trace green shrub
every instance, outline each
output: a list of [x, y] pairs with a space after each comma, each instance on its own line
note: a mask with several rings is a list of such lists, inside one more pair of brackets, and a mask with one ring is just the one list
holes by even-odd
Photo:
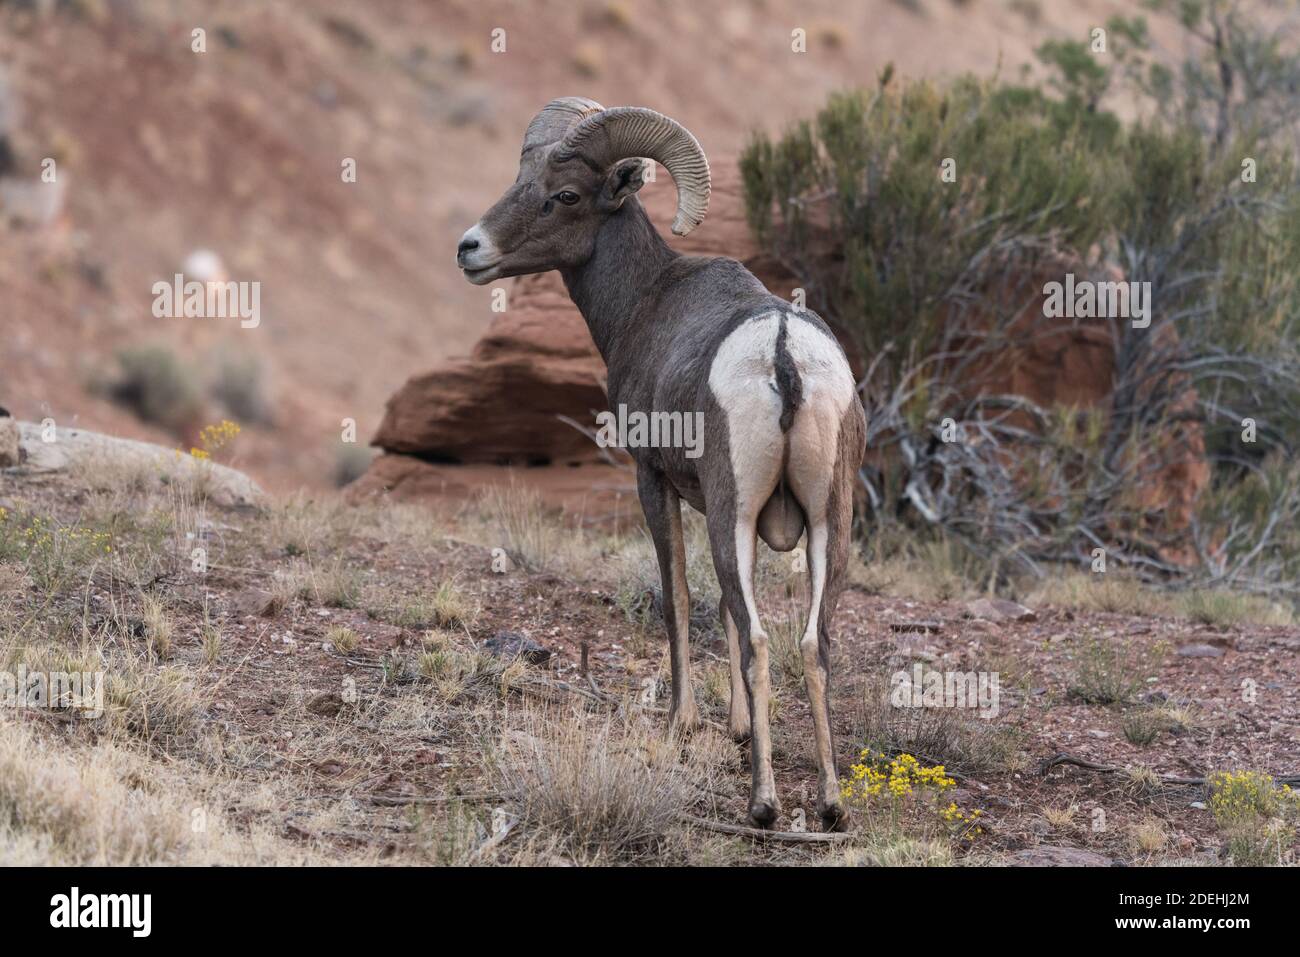
[[[1111, 561], [1149, 579], [1176, 572], [1217, 587], [1300, 597], [1300, 483], [1295, 482], [1300, 426], [1300, 274], [1300, 177], [1285, 130], [1257, 108], [1236, 111], [1241, 89], [1254, 89], [1289, 123], [1300, 118], [1300, 60], [1275, 38], [1218, 4], [1157, 3], [1156, 14], [1181, 17], [1192, 52], [1179, 73], [1155, 60], [1144, 18], [1111, 18], [1105, 58], [1075, 40], [1051, 41], [1037, 50], [1048, 76], [1043, 88], [964, 77], [946, 84], [894, 82], [888, 70], [876, 88], [835, 94], [817, 114], [774, 138], [757, 135], [741, 158], [747, 217], [761, 247], [793, 271], [810, 307], [821, 313], [862, 360], [873, 469], [865, 474], [876, 532], [897, 521], [941, 529], [992, 565], [995, 579], [1011, 567], [1040, 574], [1043, 561], [1077, 562], [1103, 544]], [[1089, 407], [1040, 407], [1025, 397], [997, 395], [1019, 347], [1072, 321], [1043, 315], [1044, 278], [1060, 280], [1068, 270], [1079, 277], [1150, 284], [1151, 325], [1101, 321], [1113, 358], [1109, 393]], [[1203, 454], [1211, 465], [1212, 488], [1190, 513], [1143, 497], [1157, 477]], [[1125, 124], [1106, 108], [1116, 95], [1144, 103], [1143, 120]], [[940, 435], [947, 418], [962, 428], [963, 441]], [[1254, 443], [1241, 439], [1246, 416], [1258, 426]], [[1234, 70], [1238, 86], [1215, 86]], [[1224, 43], [1200, 45], [1212, 33]]]
[[121, 349], [117, 354], [118, 374], [107, 386], [108, 393], [113, 400], [129, 408], [143, 421], [161, 426], [178, 433], [197, 422], [202, 413], [202, 402], [193, 374], [170, 349], [164, 346], [145, 346]]

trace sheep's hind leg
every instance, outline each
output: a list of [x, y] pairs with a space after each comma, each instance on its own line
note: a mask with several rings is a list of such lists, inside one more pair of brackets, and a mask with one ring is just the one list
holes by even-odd
[[[818, 814], [829, 831], [844, 826], [846, 812], [838, 783], [830, 723], [829, 690], [830, 675], [829, 658], [830, 650], [829, 617], [834, 611], [834, 597], [841, 572], [847, 559], [851, 518], [851, 502], [845, 495], [846, 488], [835, 479], [843, 470], [839, 449], [844, 444], [831, 409], [814, 407], [803, 410], [790, 432], [790, 462], [788, 472], [791, 487], [805, 512], [808, 524], [808, 563], [811, 587], [806, 629], [800, 641], [806, 689], [814, 726], [814, 743], [819, 771]], [[826, 443], [826, 435], [839, 438]]]
[[669, 642], [672, 682], [669, 726], [673, 731], [689, 732], [699, 726], [699, 717], [690, 675], [689, 648], [689, 593], [685, 570], [686, 558], [679, 495], [662, 474], [642, 465], [638, 470], [638, 493], [656, 551], [661, 574], [663, 615]]

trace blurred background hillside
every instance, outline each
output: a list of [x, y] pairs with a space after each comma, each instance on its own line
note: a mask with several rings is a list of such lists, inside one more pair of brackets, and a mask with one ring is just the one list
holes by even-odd
[[[903, 78], [1045, 75], [1033, 51], [1047, 40], [1085, 38], [1089, 28], [1134, 5], [1118, 0], [756, 0], [713, 6], [687, 0], [559, 2], [398, 2], [192, 2], [188, 0], [0, 0], [0, 196], [0, 402], [20, 418], [56, 422], [189, 448], [202, 426], [230, 417], [245, 428], [229, 459], [271, 488], [324, 487], [359, 470], [388, 398], [407, 377], [469, 350], [490, 321], [490, 291], [466, 285], [453, 263], [454, 241], [514, 176], [520, 134], [532, 113], [553, 96], [580, 94], [610, 105], [639, 103], [669, 113], [696, 132], [711, 158], [737, 157], [756, 131], [774, 135], [820, 108], [835, 89], [875, 84], [888, 63]], [[201, 265], [221, 276], [262, 283], [262, 324], [250, 330], [229, 319], [157, 319], [151, 314], [152, 284]], [[43, 159], [57, 161], [57, 190], [38, 190]], [[340, 447], [340, 422], [356, 419], [359, 444]], [[807, 54], [791, 54], [791, 30], [807, 30]], [[492, 29], [506, 30], [507, 51], [491, 53]], [[356, 159], [356, 183], [342, 182], [340, 163]], [[191, 52], [193, 29], [206, 30], [206, 53]], [[1106, 102], [1124, 115], [1132, 108], [1118, 90]], [[1182, 42], [1157, 22], [1156, 38]]]

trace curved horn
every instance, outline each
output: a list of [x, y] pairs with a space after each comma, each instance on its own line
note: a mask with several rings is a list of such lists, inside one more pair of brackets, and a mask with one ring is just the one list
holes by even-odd
[[592, 100], [582, 97], [561, 97], [553, 100], [540, 110], [530, 122], [525, 134], [522, 151], [526, 152], [535, 147], [547, 145], [560, 141], [578, 121], [590, 115], [603, 111], [604, 107]]
[[587, 116], [567, 133], [557, 153], [559, 159], [577, 154], [605, 168], [621, 159], [632, 157], [649, 157], [664, 166], [675, 181], [678, 193], [678, 206], [672, 229], [673, 233], [684, 236], [701, 223], [707, 211], [710, 188], [710, 171], [704, 152], [693, 135], [674, 120], [653, 110], [637, 107], [618, 107]]

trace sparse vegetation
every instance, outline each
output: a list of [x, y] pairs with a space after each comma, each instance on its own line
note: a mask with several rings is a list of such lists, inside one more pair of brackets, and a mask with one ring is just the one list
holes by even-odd
[[551, 567], [560, 557], [564, 542], [563, 532], [558, 522], [548, 515], [537, 491], [512, 481], [509, 485], [493, 486], [484, 492], [480, 504], [480, 509], [493, 530], [499, 537], [499, 544], [514, 562], [530, 570], [539, 571]]
[[474, 611], [470, 603], [463, 593], [451, 579], [443, 581], [427, 600], [414, 606], [408, 606], [405, 610], [406, 617], [411, 620], [407, 624], [439, 628], [464, 628], [473, 620]]
[[1137, 708], [1126, 712], [1122, 721], [1122, 728], [1126, 741], [1140, 747], [1148, 747], [1156, 741], [1160, 734], [1171, 727], [1171, 722], [1162, 710], [1148, 708]]
[[344, 564], [341, 559], [336, 559], [324, 567], [315, 566], [309, 569], [299, 590], [299, 595], [319, 605], [336, 608], [350, 609], [359, 607], [363, 590], [363, 576], [359, 571]]
[[791, 602], [776, 612], [769, 627], [769, 657], [774, 686], [797, 690], [804, 685], [804, 664], [801, 642], [807, 622], [806, 604], [801, 602]]
[[[140, 762], [168, 764], [189, 788], [212, 789], [205, 767], [216, 755], [247, 796], [280, 780], [311, 807], [336, 764], [392, 769], [388, 748], [455, 762], [466, 793], [499, 793], [499, 805], [452, 799], [400, 817], [402, 854], [433, 862], [743, 863], [756, 853], [743, 839], [699, 832], [688, 816], [730, 820], [744, 812], [724, 799], [748, 790], [744, 753], [710, 725], [685, 742], [666, 738], [659, 711], [668, 673], [656, 606], [643, 632], [614, 601], [629, 569], [656, 573], [652, 549], [639, 533], [582, 536], [551, 552], [550, 571], [492, 574], [488, 555], [501, 534], [476, 513], [445, 521], [412, 507], [342, 509], [332, 503], [291, 498], [262, 510], [235, 512], [215, 507], [194, 486], [139, 482], [122, 473], [120, 487], [106, 481], [88, 501], [24, 497], [7, 507], [0, 581], [0, 669], [104, 672], [105, 714], [97, 721], [66, 712], [60, 726], [89, 754], [111, 747]], [[994, 721], [960, 708], [892, 708], [882, 671], [860, 687], [851, 662], [836, 709], [862, 699], [856, 738], [871, 747], [876, 772], [905, 755], [960, 785], [966, 775], [1004, 789], [1035, 755], [1034, 727], [1054, 705], [1030, 692], [1041, 682], [1071, 684], [1088, 640], [1102, 640], [1079, 607], [1078, 635], [1044, 644], [1033, 676], [1003, 690], [1003, 713]], [[763, 859], [854, 864], [947, 866], [993, 853], [998, 837], [973, 834], [992, 809], [970, 785], [974, 803], [914, 786], [906, 801], [856, 808], [850, 845], [827, 852], [769, 849]], [[801, 702], [802, 587], [789, 554], [768, 555], [759, 570], [759, 597], [772, 645], [773, 681]], [[731, 691], [703, 531], [694, 518], [686, 520], [701, 621], [694, 635], [698, 696], [706, 719], [722, 725]], [[592, 644], [591, 679], [487, 653], [483, 640], [505, 625], [501, 615], [537, 615], [524, 628], [576, 665], [568, 626], [553, 636], [536, 626], [563, 622], [554, 609], [578, 616], [580, 635]], [[294, 859], [272, 838], [225, 835], [219, 847], [191, 839], [142, 860]], [[1130, 705], [1115, 718], [1128, 736], [1141, 740], [1155, 727], [1172, 748], [1198, 718], [1172, 696], [1160, 704]], [[293, 736], [275, 740], [320, 778], [320, 785], [266, 764], [266, 746], [233, 703], [235, 690]], [[61, 566], [24, 544], [37, 516], [41, 527], [112, 537], [109, 552], [65, 552]], [[361, 847], [327, 837], [356, 827], [332, 817], [324, 796], [299, 854], [365, 859]], [[1178, 826], [1153, 801], [1164, 789], [1153, 770], [1129, 768], [1118, 792], [1171, 832]], [[946, 569], [958, 580], [987, 571], [944, 547], [904, 553], [919, 579]], [[1116, 829], [1117, 852], [1155, 863], [1171, 851], [1154, 826]], [[935, 602], [949, 587], [919, 597], [911, 584], [887, 581], [854, 603]], [[1284, 831], [1234, 834], [1229, 854], [1254, 861], [1261, 845], [1286, 854]], [[565, 542], [562, 519], [544, 511], [534, 517], [536, 541]], [[810, 739], [799, 731], [775, 742], [782, 761], [803, 762]], [[987, 655], [1027, 659], [1003, 634], [982, 633]], [[334, 672], [304, 695], [283, 690], [301, 680], [304, 667]], [[926, 640], [960, 648], [964, 618], [949, 618], [944, 630]], [[1100, 686], [1138, 688], [1131, 677], [1111, 680], [1108, 658], [1095, 668]], [[195, 540], [206, 543], [210, 570], [195, 573], [189, 556]], [[785, 723], [802, 715], [784, 692], [772, 698]], [[786, 811], [816, 820], [805, 795], [795, 790]], [[1162, 642], [1146, 637], [1129, 642], [1138, 661]], [[1077, 811], [1057, 828], [1076, 839], [1084, 833]], [[258, 597], [239, 612], [229, 598], [247, 588]], [[859, 655], [849, 635], [840, 634], [837, 654]], [[262, 815], [276, 819], [282, 798], [268, 796]], [[1190, 619], [1170, 615], [1168, 628], [1192, 628]], [[369, 742], [341, 753], [338, 740]], [[982, 586], [969, 580], [960, 593], [976, 594]], [[642, 698], [651, 678], [659, 697]], [[161, 574], [168, 586], [143, 588]]]
[[1094, 634], [1081, 640], [1075, 652], [1075, 665], [1069, 691], [1088, 704], [1124, 704], [1131, 701], [1144, 686], [1163, 654], [1163, 648], [1152, 648]]
[[1049, 826], [1058, 831], [1070, 832], [1075, 826], [1079, 807], [1074, 804], [1060, 806], [1050, 806], [1042, 808], [1042, 816]]
[[335, 454], [335, 461], [333, 475], [334, 484], [341, 488], [355, 481], [364, 475], [373, 458], [373, 453], [369, 448], [355, 443], [340, 443]]

